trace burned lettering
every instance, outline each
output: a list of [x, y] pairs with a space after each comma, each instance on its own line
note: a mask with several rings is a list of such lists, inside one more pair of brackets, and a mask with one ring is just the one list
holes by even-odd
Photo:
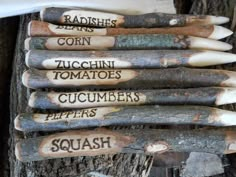
[[59, 37], [57, 40], [57, 44], [61, 46], [85, 46], [85, 45], [87, 46], [91, 45], [91, 37], [87, 36], [85, 37]]
[[94, 28], [89, 27], [75, 26], [60, 25], [58, 25], [54, 28], [56, 29], [60, 29], [61, 31], [61, 29], [71, 31], [73, 30], [81, 32], [93, 32], [94, 30]]
[[71, 138], [61, 138], [55, 139], [51, 141], [51, 149], [50, 147], [51, 152], [55, 153], [58, 152], [64, 152], [71, 153], [79, 151], [87, 151], [95, 149], [108, 149], [112, 148], [111, 137], [109, 136], [105, 136], [104, 134], [104, 137], [87, 137]]
[[88, 59], [85, 61], [71, 60], [73, 61], [67, 60], [62, 60], [56, 59], [55, 62], [57, 69], [103, 69], [107, 68], [114, 69], [115, 61], [103, 60], [99, 60], [97, 61], [92, 59]]
[[[94, 118], [97, 114], [97, 108], [93, 108], [89, 109], [83, 109], [75, 111], [64, 112], [56, 113], [51, 113], [47, 114], [47, 115], [44, 120], [46, 122], [54, 121], [59, 120], [66, 120], [81, 119], [85, 119]], [[76, 101], [75, 99], [73, 102]], [[71, 99], [70, 101], [72, 101]]]
[[87, 103], [85, 102], [94, 103], [100, 103], [98, 102], [105, 103], [111, 103], [115, 102], [120, 103], [136, 103], [140, 101], [141, 100], [140, 95], [138, 92], [126, 92], [120, 91], [114, 92], [110, 91], [108, 92], [87, 92], [69, 93], [63, 93], [58, 96], [58, 100], [57, 101], [63, 104], [63, 103], [67, 104], [69, 103], [70, 104]]
[[79, 24], [85, 26], [91, 26], [108, 27], [116, 27], [116, 24], [117, 20], [113, 20], [108, 18], [104, 19], [105, 18], [96, 18], [84, 16], [76, 16], [78, 15], [73, 16], [67, 15], [63, 15], [64, 19], [64, 23], [67, 24]]
[[74, 80], [78, 79], [91, 80], [95, 80], [99, 79], [103, 80], [107, 79], [116, 80], [121, 79], [121, 75], [122, 71], [120, 70], [106, 70], [102, 71], [90, 70], [89, 71], [85, 70], [82, 70], [78, 71], [52, 71], [53, 75], [54, 73], [53, 80]]

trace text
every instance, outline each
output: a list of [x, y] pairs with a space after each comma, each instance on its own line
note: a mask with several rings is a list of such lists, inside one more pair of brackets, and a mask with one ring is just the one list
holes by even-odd
[[76, 151], [86, 150], [103, 149], [107, 149], [111, 148], [111, 137], [107, 136], [108, 137], [103, 137], [87, 138], [69, 139], [70, 138], [64, 139], [60, 139], [62, 138], [55, 139], [51, 141], [52, 146], [50, 149], [52, 152], [65, 151], [69, 153], [72, 153]]
[[97, 110], [98, 109], [95, 108], [91, 109], [84, 109], [76, 111], [64, 112], [48, 114], [47, 115], [45, 119], [45, 122], [50, 121], [60, 120], [75, 119], [82, 118], [80, 119], [88, 118], [92, 118], [96, 116]]
[[55, 71], [51, 72], [54, 74], [53, 80], [58, 80], [60, 79], [64, 80], [68, 80], [81, 79], [90, 80], [95, 79], [93, 80], [100, 79], [117, 79], [117, 80], [121, 78], [121, 70], [117, 70], [99, 71], [93, 70], [85, 71], [87, 70], [82, 70], [80, 71]]
[[139, 92], [125, 92], [119, 91], [121, 92], [96, 92], [92, 93], [88, 92], [89, 93], [84, 92], [74, 93], [65, 93], [59, 94], [58, 99], [59, 102], [62, 103], [66, 103], [75, 104], [78, 102], [83, 103], [88, 102], [92, 103], [107, 102], [139, 102], [140, 100], [140, 96]]
[[55, 62], [57, 65], [57, 69], [98, 69], [109, 68], [113, 69], [114, 67], [114, 65], [115, 61], [81, 61], [83, 62], [76, 61], [69, 61], [59, 60], [55, 60]]
[[104, 19], [89, 17], [80, 17], [76, 16], [72, 17], [69, 15], [64, 15], [64, 22], [68, 24], [79, 24], [87, 26], [91, 26], [108, 27], [116, 27], [116, 21], [118, 20]]
[[74, 30], [82, 32], [93, 32], [94, 30], [94, 28], [87, 27], [75, 26], [69, 26], [63, 25], [59, 25], [55, 27], [57, 28], [56, 29], [72, 30]]
[[91, 41], [91, 37], [59, 37], [57, 40], [57, 44], [61, 46], [66, 46], [64, 45], [71, 46], [77, 46], [77, 45], [81, 46], [88, 45], [86, 46], [90, 45]]

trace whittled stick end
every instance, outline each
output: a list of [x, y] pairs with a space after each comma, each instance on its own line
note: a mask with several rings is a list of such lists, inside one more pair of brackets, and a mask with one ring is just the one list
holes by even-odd
[[32, 92], [28, 101], [28, 106], [33, 107], [35, 107], [35, 101], [37, 97], [36, 94], [36, 92], [33, 92], [33, 94]]
[[210, 24], [214, 24], [219, 25], [229, 22], [229, 18], [228, 17], [220, 16], [208, 16], [209, 22]]
[[22, 75], [22, 84], [27, 87], [30, 88], [31, 88], [29, 84], [30, 72], [28, 69], [27, 71], [25, 71]]
[[216, 100], [216, 105], [222, 105], [235, 103], [236, 99], [236, 89], [234, 88], [230, 88], [231, 87], [227, 88], [222, 88], [222, 91], [217, 95]]
[[23, 131], [23, 130], [20, 125], [21, 121], [20, 118], [21, 120], [21, 114], [17, 115], [17, 116], [14, 121], [14, 128], [19, 131]]
[[43, 8], [40, 12], [40, 18], [43, 22], [44, 20], [44, 16], [46, 9], [47, 8]]
[[21, 144], [19, 141], [15, 146], [15, 155], [16, 157], [19, 161], [23, 161], [23, 159], [21, 155]]
[[207, 37], [213, 39], [217, 40], [222, 39], [229, 36], [233, 34], [234, 33], [230, 30], [224, 27], [220, 26], [214, 25], [214, 27], [213, 31], [209, 37]]
[[29, 50], [30, 48], [31, 37], [27, 38], [26, 38], [24, 42], [25, 50]]
[[32, 22], [31, 20], [28, 24], [27, 31], [28, 36], [31, 36], [31, 30]]
[[29, 65], [29, 59], [31, 51], [30, 50], [26, 52], [28, 53], [25, 54], [25, 63], [27, 67], [31, 67]]
[[232, 49], [232, 45], [224, 42], [214, 40], [210, 39], [208, 39], [197, 37], [192, 37], [192, 36], [188, 38], [190, 42], [190, 48], [195, 49], [201, 49], [212, 50], [223, 51], [227, 51]]

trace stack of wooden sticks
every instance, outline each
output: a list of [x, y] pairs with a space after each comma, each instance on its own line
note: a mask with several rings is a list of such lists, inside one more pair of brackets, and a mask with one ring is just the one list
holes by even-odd
[[[223, 52], [231, 49], [232, 45], [216, 40], [224, 38], [232, 34], [230, 30], [216, 25], [228, 22], [228, 18], [211, 16], [176, 15], [162, 14], [127, 15], [125, 16], [108, 13], [74, 9], [56, 8], [48, 8], [40, 12], [42, 21], [31, 21], [28, 27], [28, 33], [30, 37], [25, 40], [25, 47], [28, 51], [26, 55], [26, 64], [30, 69], [23, 73], [22, 82], [27, 88], [39, 89], [32, 93], [29, 99], [29, 106], [38, 109], [61, 110], [61, 112], [42, 114], [20, 113], [15, 120], [15, 128], [20, 131], [52, 131], [118, 125], [159, 124], [192, 124], [216, 126], [229, 126], [236, 125], [235, 117], [236, 113], [206, 106], [222, 105], [236, 102], [236, 72], [210, 69], [195, 69], [191, 67], [201, 67], [235, 62], [236, 58], [234, 54]], [[22, 140], [16, 146], [16, 157], [22, 161], [34, 161], [54, 158], [84, 155], [96, 155], [122, 152], [141, 153], [151, 153], [169, 151], [198, 151], [214, 153], [231, 153], [236, 151], [236, 133], [218, 130], [201, 132], [197, 131], [158, 130], [152, 129], [141, 132], [137, 130], [117, 130], [97, 129], [95, 130], [80, 130], [54, 134], [49, 136]], [[80, 88], [79, 92], [47, 92], [40, 90], [46, 88]]]

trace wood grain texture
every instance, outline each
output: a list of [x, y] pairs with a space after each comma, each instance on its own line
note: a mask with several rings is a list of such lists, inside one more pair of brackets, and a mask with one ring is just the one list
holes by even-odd
[[31, 68], [42, 69], [55, 69], [59, 70], [63, 69], [67, 70], [72, 69], [116, 69], [118, 68], [129, 69], [133, 68], [138, 69], [144, 69], [178, 67], [184, 66], [187, 67], [200, 67], [216, 65], [228, 63], [236, 62], [236, 55], [231, 53], [212, 51], [190, 50], [135, 50], [127, 51], [129, 50], [113, 51], [60, 51], [38, 50], [32, 50], [27, 53], [25, 59], [26, 65]]
[[33, 108], [42, 109], [72, 109], [96, 107], [108, 106], [112, 106], [145, 105], [206, 105], [210, 106], [215, 105], [222, 105], [236, 102], [234, 97], [236, 90], [235, 88], [231, 88], [223, 87], [225, 88], [215, 87], [205, 87], [203, 88], [175, 89], [137, 90], [123, 90], [101, 91], [91, 91], [69, 92], [43, 92], [37, 91], [32, 93], [29, 98], [28, 105]]
[[41, 15], [41, 20], [49, 22], [56, 24], [64, 24], [84, 26], [103, 27], [109, 27], [116, 28], [114, 27], [135, 28], [140, 28], [144, 27], [148, 28], [157, 27], [167, 27], [182, 26], [198, 24], [202, 25], [203, 24], [223, 24], [227, 22], [229, 18], [221, 17], [216, 17], [200, 15], [185, 15], [161, 13], [148, 13], [140, 15], [121, 15], [110, 13], [95, 11], [90, 11], [79, 9], [55, 8], [47, 8], [41, 11], [40, 17]]
[[[21, 31], [19, 34], [17, 46], [17, 53], [15, 57], [14, 68], [14, 73], [12, 81], [11, 98], [11, 121], [10, 128], [11, 138], [9, 142], [11, 147], [9, 152], [11, 165], [11, 177], [19, 176], [26, 177], [39, 177], [43, 176], [52, 177], [56, 175], [60, 177], [71, 176], [69, 177], [86, 176], [87, 172], [92, 170], [101, 172], [103, 174], [119, 176], [147, 176], [152, 161], [152, 157], [150, 157], [139, 155], [126, 155], [128, 154], [111, 156], [99, 156], [95, 158], [68, 158], [56, 160], [50, 160], [38, 163], [27, 163], [25, 164], [15, 161], [14, 150], [15, 141], [24, 136], [18, 132], [15, 132], [13, 126], [13, 120], [18, 113], [28, 111], [30, 112], [38, 110], [31, 110], [27, 105], [27, 99], [29, 96], [30, 90], [21, 86], [21, 75], [26, 68], [23, 61], [24, 60], [23, 45], [23, 41], [25, 37], [25, 26], [32, 19], [30, 16], [26, 16], [21, 19]], [[192, 7], [191, 13], [200, 14], [207, 14], [227, 16], [232, 19], [235, 2], [234, 0], [205, 0], [203, 1], [195, 0], [193, 4], [189, 1], [185, 2], [179, 1], [177, 5], [181, 8], [181, 12], [188, 13], [188, 9], [191, 5]], [[227, 177], [228, 176], [235, 176], [235, 155], [232, 154], [223, 159], [229, 163], [229, 166], [225, 167]], [[176, 175], [175, 171], [182, 170], [181, 166], [173, 168], [175, 169], [173, 170], [163, 168], [160, 172], [163, 176], [170, 175]], [[221, 69], [236, 70], [235, 64], [228, 64], [226, 65], [218, 66], [215, 68]], [[28, 133], [23, 135], [26, 137], [45, 135], [41, 133]], [[223, 108], [235, 111], [235, 104], [231, 104], [223, 107]], [[178, 129], [197, 128], [197, 126], [192, 127], [181, 127], [171, 126], [172, 129]], [[235, 37], [233, 36], [226, 40], [235, 46]], [[196, 175], [198, 171], [194, 167]], [[236, 51], [234, 46], [233, 51], [234, 53]], [[217, 177], [222, 177], [226, 175], [221, 175]], [[230, 23], [226, 26], [230, 27]], [[70, 91], [76, 91], [75, 89]], [[127, 168], [128, 165], [131, 168]]]
[[[205, 51], [191, 50], [135, 50], [127, 51], [129, 50], [115, 51], [60, 51], [38, 50], [32, 50], [27, 53], [25, 60], [28, 67], [40, 69], [103, 69], [126, 68], [160, 68], [175, 67], [179, 65], [186, 66], [192, 66], [188, 61], [192, 56], [196, 56], [200, 55]], [[236, 62], [236, 56], [235, 59]]]
[[36, 36], [40, 37], [55, 36], [71, 36], [75, 35], [78, 36], [84, 36], [89, 35], [87, 36], [100, 35], [111, 35], [132, 34], [169, 34], [186, 35], [200, 37], [205, 37], [207, 38], [211, 36], [211, 35], [214, 31], [215, 26], [213, 25], [203, 25], [178, 27], [166, 28], [105, 28], [83, 27], [79, 26], [61, 25], [56, 25], [49, 23], [41, 21], [31, 21], [29, 24], [28, 28], [28, 32], [29, 36], [36, 37]]
[[166, 49], [199, 49], [206, 50], [227, 51], [232, 49], [232, 45], [221, 41], [217, 41], [212, 39], [202, 38], [189, 36], [169, 34], [130, 34], [128, 35], [104, 36], [83, 36], [61, 37], [34, 37], [25, 39], [25, 50], [62, 50], [66, 51], [81, 50], [146, 50], [157, 49], [161, 50]]
[[166, 130], [153, 129], [140, 131], [138, 130], [121, 130], [111, 131], [104, 128], [103, 129], [89, 130], [77, 130], [54, 134], [47, 136], [27, 139], [20, 141], [16, 145], [16, 150], [15, 152], [18, 160], [25, 162], [36, 161], [65, 157], [86, 155], [88, 156], [92, 156], [104, 154], [125, 153], [140, 153], [148, 154], [161, 153], [169, 151], [182, 152], [203, 152], [217, 154], [227, 154], [236, 152], [235, 144], [236, 142], [236, 133], [232, 131], [216, 130], [205, 130], [200, 131], [196, 130], [178, 130], [180, 131], [165, 129]]
[[[231, 52], [234, 53], [236, 52], [236, 38], [235, 33], [236, 27], [234, 22], [233, 24], [233, 18], [235, 21], [234, 14], [235, 16], [234, 8], [236, 4], [236, 0], [205, 0], [201, 1], [197, 0], [194, 0], [192, 4], [191, 11], [190, 9], [189, 13], [194, 14], [204, 14], [217, 15], [221, 15], [226, 16], [230, 18], [230, 22], [225, 25], [225, 27], [227, 27], [231, 29], [234, 33], [232, 36], [224, 40], [232, 44], [233, 48]], [[217, 175], [216, 177], [221, 177], [228, 176], [232, 177], [236, 175], [236, 172], [235, 167], [236, 163], [235, 158], [236, 160], [236, 155], [234, 154], [230, 154], [232, 155], [223, 156], [223, 160], [227, 162], [229, 165], [225, 167], [225, 173], [221, 175]], [[210, 68], [224, 69], [233, 70], [231, 71], [236, 71], [236, 67], [235, 62], [231, 64], [221, 65], [212, 67]], [[236, 104], [228, 104], [230, 105], [222, 106], [221, 108], [230, 110], [235, 111], [236, 111]]]
[[[85, 177], [88, 173], [92, 171], [96, 171], [100, 172], [104, 174], [111, 175], [119, 177], [129, 176], [130, 177], [142, 176], [144, 177], [148, 176], [151, 167], [153, 156], [125, 154], [119, 155], [103, 155], [91, 158], [92, 157], [86, 157], [66, 158], [55, 160], [48, 160], [40, 162], [30, 163], [22, 163], [16, 160], [14, 150], [15, 143], [20, 139], [25, 138], [35, 137], [43, 134], [38, 132], [22, 134], [14, 130], [13, 124], [15, 120], [11, 119], [9, 128], [10, 132], [9, 148], [9, 155], [10, 167], [9, 176], [14, 177], [55, 177], [55, 175], [59, 177], [79, 177], [77, 176]], [[25, 54], [24, 49], [24, 40], [26, 37], [27, 25], [31, 19], [38, 19], [38, 15], [28, 15], [26, 16], [22, 16], [20, 20], [20, 31], [18, 35], [16, 47], [16, 52], [14, 60], [13, 69], [12, 79], [11, 84], [11, 118], [15, 117], [17, 113], [24, 112], [32, 112], [37, 110], [30, 109], [27, 105], [27, 103], [31, 90], [24, 87], [21, 82], [21, 77], [23, 72], [26, 68], [24, 61]], [[126, 168], [128, 166], [131, 168]]]
[[25, 41], [25, 49], [28, 50], [34, 50], [32, 49], [39, 50], [109, 50], [133, 50], [138, 49], [136, 50], [147, 49], [186, 49], [190, 48], [191, 42], [187, 36], [180, 35], [162, 34], [142, 34], [136, 35], [128, 35], [106, 36], [95, 36], [63, 37], [37, 37], [27, 38]]
[[117, 125], [123, 126], [132, 125], [152, 124], [153, 125], [159, 124], [164, 125], [169, 125], [173, 124], [178, 125], [195, 125], [218, 126], [225, 127], [229, 126], [236, 125], [236, 121], [234, 121], [236, 114], [235, 112], [227, 111], [208, 107], [198, 106], [126, 106], [120, 107], [97, 107], [85, 109], [73, 110], [66, 112], [61, 112], [45, 114], [38, 114], [22, 113], [17, 116], [15, 120], [15, 128], [20, 131], [28, 132], [33, 131], [52, 131], [65, 130], [85, 128], [95, 127], [99, 127]]
[[88, 11], [75, 9], [59, 8], [47, 8], [41, 11], [40, 17], [41, 15], [41, 20], [49, 22], [56, 24], [61, 24], [78, 25], [83, 26], [106, 27], [127, 27], [125, 28], [132, 27], [137, 27], [135, 28], [144, 27], [150, 27], [181, 26], [185, 25], [188, 21], [186, 16], [180, 15], [167, 14], [155, 13], [151, 13], [139, 15], [126, 15], [124, 16], [116, 14], [103, 12], [93, 11]]
[[[233, 35], [225, 40], [223, 40], [233, 44], [232, 54], [236, 52], [236, 45], [235, 30], [236, 28], [235, 23], [232, 22], [233, 18], [234, 14], [235, 16], [234, 8], [236, 4], [236, 0], [200, 0], [202, 1], [196, 0], [190, 1], [182, 0], [178, 0], [177, 2], [177, 6], [179, 6], [180, 12], [195, 14], [199, 14], [220, 15], [229, 17], [231, 21], [227, 24], [224, 26], [230, 28], [234, 31], [234, 35]], [[224, 174], [214, 175], [214, 177], [223, 177], [227, 176], [232, 177], [236, 175], [236, 159], [236, 155], [234, 154], [233, 154], [221, 157], [223, 161], [227, 163], [227, 164], [224, 168], [225, 172]], [[158, 169], [163, 172], [162, 175], [163, 177], [167, 175], [168, 176], [177, 176], [181, 175], [185, 177], [182, 172], [182, 168], [183, 169], [185, 165], [179, 165], [179, 168], [174, 167], [172, 170], [167, 169], [167, 172], [163, 171], [166, 169]], [[236, 66], [235, 63], [231, 63], [233, 64], [217, 65], [219, 66], [210, 67], [208, 68], [226, 69], [234, 71], [236, 70]], [[236, 109], [236, 104], [230, 104], [228, 105], [222, 106], [221, 108], [230, 110], [235, 111]], [[199, 172], [194, 163], [191, 167], [194, 171], [191, 175], [195, 174], [194, 177], [198, 176], [198, 172]], [[183, 174], [175, 173], [176, 169], [180, 171]], [[155, 172], [152, 176], [156, 176]], [[193, 127], [188, 127], [191, 128]]]
[[178, 68], [156, 69], [126, 69], [104, 70], [42, 70], [30, 69], [24, 72], [22, 76], [22, 80], [23, 84], [27, 87], [36, 89], [41, 88], [87, 88], [85, 89], [94, 88], [112, 89], [116, 88], [131, 89], [139, 88], [137, 89], [166, 88], [185, 88], [208, 87], [218, 86], [221, 87], [236, 87], [236, 72], [222, 70], [196, 69], [183, 68]]

